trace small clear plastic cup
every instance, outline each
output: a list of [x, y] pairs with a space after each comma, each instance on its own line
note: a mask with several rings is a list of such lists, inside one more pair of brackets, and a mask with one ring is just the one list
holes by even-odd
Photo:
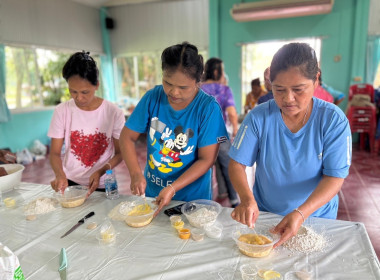
[[243, 280], [254, 280], [258, 279], [257, 273], [257, 269], [256, 265], [252, 264], [244, 264], [240, 266], [240, 270], [242, 277]]
[[206, 235], [210, 238], [216, 239], [221, 238], [223, 231], [223, 225], [221, 223], [217, 222], [214, 223], [214, 224], [206, 226], [205, 229]]
[[286, 273], [285, 274], [284, 279], [287, 280], [312, 280], [316, 278], [311, 278], [311, 277], [307, 272], [303, 271], [290, 271]]
[[192, 240], [193, 239], [195, 241], [202, 241], [204, 239], [205, 231], [204, 229], [196, 228], [191, 231]]
[[96, 237], [98, 240], [100, 245], [108, 245], [114, 243], [116, 239], [117, 234], [115, 229], [111, 221], [107, 218], [106, 218], [104, 222], [101, 225], [99, 229], [98, 233]]

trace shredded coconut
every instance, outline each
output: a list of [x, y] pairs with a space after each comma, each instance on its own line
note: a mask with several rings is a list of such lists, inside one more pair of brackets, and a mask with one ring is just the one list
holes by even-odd
[[44, 214], [55, 210], [56, 208], [55, 206], [59, 203], [56, 199], [45, 197], [41, 198], [39, 198], [35, 200], [34, 200], [25, 206], [24, 211], [26, 215], [33, 215]]
[[316, 233], [312, 228], [306, 226], [302, 226], [299, 230], [297, 234], [290, 239], [284, 243], [284, 247], [292, 251], [296, 251], [308, 254], [315, 252], [322, 252], [327, 247], [328, 241], [324, 235]]
[[186, 215], [191, 225], [199, 228], [204, 226], [211, 225], [216, 221], [218, 214], [216, 211], [210, 210], [206, 208], [201, 208], [199, 209]]

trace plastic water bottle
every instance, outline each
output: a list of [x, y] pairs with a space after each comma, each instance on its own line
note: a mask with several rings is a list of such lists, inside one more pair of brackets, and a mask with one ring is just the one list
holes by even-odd
[[106, 197], [109, 199], [115, 199], [119, 198], [118, 188], [116, 179], [115, 175], [112, 170], [108, 170], [106, 171], [105, 180], [105, 187]]

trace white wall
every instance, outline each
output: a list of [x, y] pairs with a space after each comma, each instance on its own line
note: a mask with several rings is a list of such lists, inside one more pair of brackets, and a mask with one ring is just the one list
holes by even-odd
[[0, 43], [20, 45], [30, 45], [46, 47], [55, 49], [88, 50], [92, 52], [103, 53], [102, 41], [100, 27], [100, 13], [98, 9], [86, 6], [66, 0], [0, 0]]
[[209, 17], [208, 0], [188, 0], [184, 1], [166, 1], [162, 3], [150, 3], [120, 6], [107, 9], [109, 16], [115, 20], [115, 29], [110, 31], [110, 35], [113, 55], [117, 56], [128, 53], [134, 53], [143, 51], [162, 52], [163, 49], [171, 45], [187, 41], [195, 45], [200, 49], [208, 49], [209, 33]]

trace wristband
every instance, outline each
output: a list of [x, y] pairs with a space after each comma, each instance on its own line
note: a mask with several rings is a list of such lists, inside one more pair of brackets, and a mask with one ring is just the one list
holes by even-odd
[[173, 184], [168, 184], [167, 187], [169, 187], [170, 186], [173, 190], [173, 196], [171, 197], [174, 197], [176, 193], [175, 188], [171, 185]]
[[305, 218], [303, 212], [297, 208], [293, 210], [296, 211], [302, 216], [303, 220], [303, 222], [305, 222]]

